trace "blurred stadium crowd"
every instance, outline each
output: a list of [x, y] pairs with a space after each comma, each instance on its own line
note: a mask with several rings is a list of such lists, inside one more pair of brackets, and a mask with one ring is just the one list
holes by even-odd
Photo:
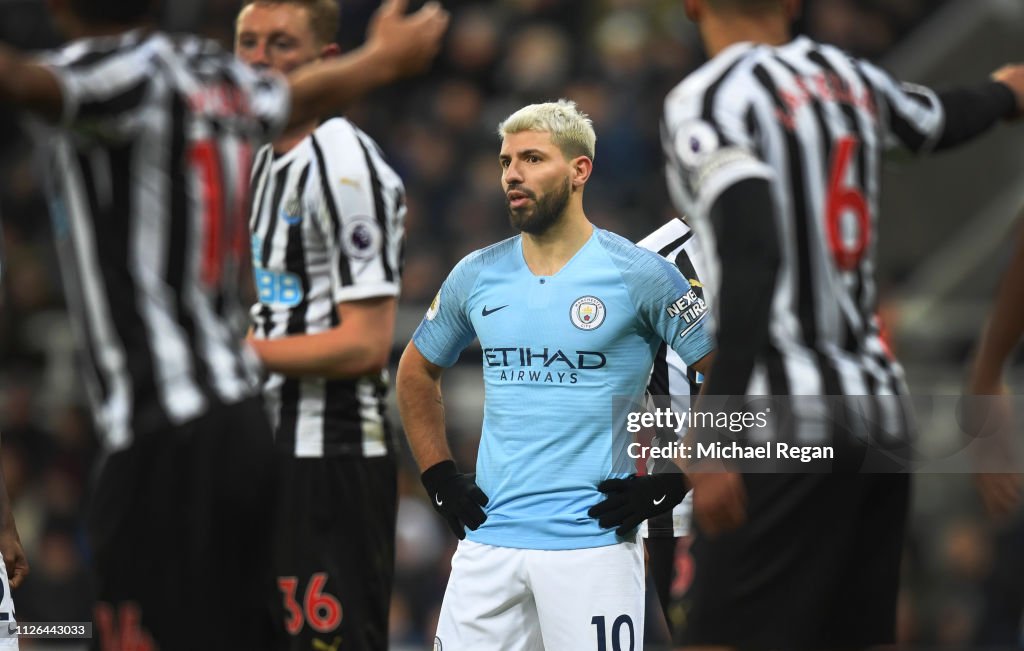
[[[510, 235], [500, 194], [495, 127], [501, 118], [528, 102], [570, 96], [593, 118], [598, 136], [598, 165], [587, 194], [587, 215], [597, 224], [636, 240], [672, 215], [664, 188], [658, 127], [665, 92], [703, 60], [697, 33], [684, 17], [681, 0], [446, 0], [454, 19], [445, 52], [430, 76], [377, 93], [348, 114], [380, 143], [409, 188], [409, 209], [403, 303], [417, 305], [430, 300], [450, 267], [469, 251]], [[74, 368], [74, 347], [65, 316], [46, 209], [35, 164], [14, 115], [0, 115], [0, 193], [5, 261], [0, 329], [0, 424], [3, 464], [19, 528], [33, 569], [30, 578], [15, 596], [19, 619], [26, 621], [81, 621], [90, 619], [88, 557], [81, 522], [86, 487], [98, 451]], [[980, 585], [989, 565], [989, 539], [976, 523], [965, 521], [911, 541], [907, 572], [942, 578], [911, 580], [901, 627], [904, 640], [932, 644], [956, 644], [966, 640], [975, 624]], [[422, 498], [417, 475], [410, 460], [401, 476], [396, 581], [392, 612], [392, 643], [416, 648], [430, 641], [455, 541]], [[801, 28], [813, 36], [870, 58], [879, 58], [945, 0], [807, 0]], [[40, 2], [0, 0], [0, 40], [36, 49], [56, 44]], [[165, 19], [170, 27], [205, 33], [230, 45], [237, 0], [172, 3]], [[347, 49], [358, 44], [377, 1], [343, 0], [341, 44]], [[456, 451], [461, 467], [472, 467], [475, 452], [470, 435]], [[924, 573], [923, 567], [941, 565], [942, 573]]]

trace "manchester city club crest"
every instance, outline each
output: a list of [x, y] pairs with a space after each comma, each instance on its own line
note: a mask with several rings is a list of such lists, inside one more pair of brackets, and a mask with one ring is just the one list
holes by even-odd
[[570, 312], [570, 318], [574, 326], [582, 330], [592, 330], [598, 328], [604, 321], [606, 314], [606, 309], [604, 303], [599, 299], [593, 296], [585, 296], [576, 300], [572, 305]]

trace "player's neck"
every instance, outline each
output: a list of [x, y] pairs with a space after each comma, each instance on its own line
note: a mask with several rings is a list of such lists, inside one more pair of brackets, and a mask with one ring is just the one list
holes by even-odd
[[272, 144], [275, 154], [283, 154], [289, 152], [303, 140], [314, 132], [319, 122], [315, 120], [305, 124], [294, 128], [284, 133], [278, 138], [274, 140]]
[[594, 228], [582, 211], [582, 206], [574, 210], [570, 208], [560, 221], [541, 234], [522, 233], [523, 253], [526, 264], [532, 273], [539, 276], [550, 276], [555, 274], [584, 246], [591, 236]]
[[777, 46], [785, 44], [792, 39], [787, 15], [781, 11], [776, 13], [752, 15], [737, 13], [708, 14], [702, 21], [701, 30], [705, 46], [709, 57], [713, 57], [734, 44], [744, 42]]

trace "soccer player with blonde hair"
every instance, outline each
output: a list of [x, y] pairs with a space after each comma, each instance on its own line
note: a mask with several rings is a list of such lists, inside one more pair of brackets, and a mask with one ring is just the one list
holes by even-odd
[[[704, 370], [712, 347], [702, 317], [690, 321], [666, 308], [688, 300], [689, 284], [676, 268], [662, 258], [590, 223], [583, 210], [583, 193], [592, 173], [596, 139], [590, 121], [568, 100], [527, 106], [501, 123], [500, 171], [510, 222], [521, 234], [466, 256], [449, 275], [405, 351], [398, 372], [398, 398], [403, 423], [432, 503], [460, 539], [439, 619], [435, 647], [449, 650], [638, 648], [642, 645], [645, 584], [643, 555], [636, 529], [645, 518], [669, 510], [683, 499], [687, 483], [678, 472], [636, 477], [626, 451], [625, 415], [613, 409], [615, 396], [636, 403], [642, 397], [658, 347], [665, 341], [690, 365]], [[485, 412], [475, 478], [458, 471], [446, 442], [440, 378], [475, 338], [483, 349]]]

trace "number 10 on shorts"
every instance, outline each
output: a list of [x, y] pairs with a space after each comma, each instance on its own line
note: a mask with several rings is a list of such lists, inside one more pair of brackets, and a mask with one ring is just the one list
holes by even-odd
[[[616, 618], [611, 627], [611, 651], [635, 651], [635, 638], [633, 622], [629, 615], [623, 614]], [[609, 651], [608, 646], [606, 620], [604, 616], [594, 616], [591, 621], [592, 625], [596, 627], [597, 651]], [[623, 640], [624, 633], [626, 638], [625, 643]]]

